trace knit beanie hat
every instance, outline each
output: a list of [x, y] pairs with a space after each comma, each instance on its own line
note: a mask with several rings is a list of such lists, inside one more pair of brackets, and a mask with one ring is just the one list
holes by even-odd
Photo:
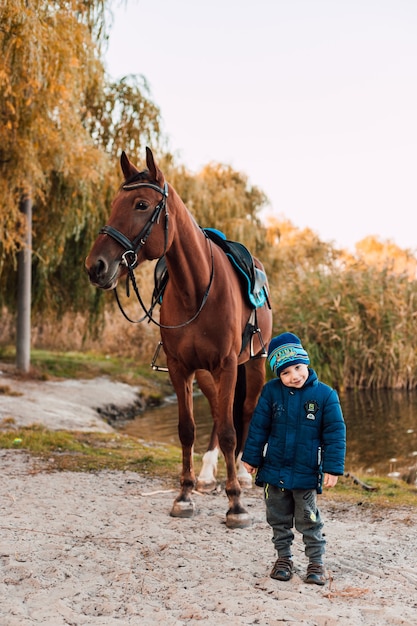
[[281, 371], [290, 366], [302, 363], [308, 365], [310, 362], [308, 354], [301, 344], [300, 339], [295, 335], [291, 333], [282, 333], [271, 340], [268, 350], [268, 361], [272, 371], [278, 378]]

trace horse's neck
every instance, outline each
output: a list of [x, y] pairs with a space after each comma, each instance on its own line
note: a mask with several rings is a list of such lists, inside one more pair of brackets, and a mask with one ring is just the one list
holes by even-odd
[[182, 288], [187, 287], [192, 287], [194, 293], [198, 293], [206, 288], [211, 276], [212, 266], [212, 260], [210, 243], [178, 195], [175, 210], [175, 215], [170, 216], [170, 225], [175, 231], [172, 243], [165, 254], [170, 278]]

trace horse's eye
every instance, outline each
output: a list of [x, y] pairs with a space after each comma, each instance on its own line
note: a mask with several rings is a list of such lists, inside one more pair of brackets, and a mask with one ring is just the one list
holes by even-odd
[[149, 205], [146, 202], [142, 200], [138, 200], [135, 205], [135, 210], [146, 211]]

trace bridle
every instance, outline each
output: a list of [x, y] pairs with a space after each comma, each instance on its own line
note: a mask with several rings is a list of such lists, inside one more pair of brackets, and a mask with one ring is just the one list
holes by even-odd
[[126, 291], [129, 297], [129, 278], [132, 284], [135, 294], [145, 314], [142, 318], [133, 321], [125, 312], [118, 296], [117, 289], [114, 289], [115, 297], [119, 308], [125, 318], [132, 323], [139, 323], [147, 319], [161, 328], [174, 329], [183, 327], [194, 321], [201, 312], [207, 300], [214, 277], [214, 259], [211, 241], [203, 231], [209, 243], [211, 258], [211, 270], [209, 282], [197, 312], [188, 320], [177, 325], [163, 325], [153, 318], [152, 312], [159, 299], [161, 294], [156, 294], [148, 310], [144, 304], [139, 292], [133, 270], [138, 264], [138, 253], [145, 245], [154, 225], [159, 222], [162, 211], [165, 211], [164, 242], [164, 251], [162, 257], [166, 253], [168, 242], [168, 232], [169, 216], [167, 204], [168, 192], [168, 185], [165, 181], [163, 188], [150, 182], [133, 182], [122, 185], [122, 190], [129, 191], [140, 188], [151, 188], [162, 195], [160, 202], [156, 205], [150, 217], [138, 235], [132, 240], [114, 227], [106, 225], [100, 229], [99, 234], [105, 234], [111, 237], [125, 249], [121, 257], [121, 263], [127, 267], [128, 273], [126, 280]]
[[101, 228], [98, 234], [107, 234], [120, 244], [126, 250], [122, 255], [122, 263], [129, 269], [134, 269], [137, 265], [137, 261], [138, 253], [145, 244], [151, 232], [153, 227], [159, 220], [162, 211], [165, 210], [165, 234], [164, 255], [167, 247], [168, 233], [168, 209], [166, 204], [166, 200], [168, 196], [168, 186], [166, 182], [163, 189], [156, 185], [146, 182], [123, 184], [122, 189], [128, 191], [143, 187], [152, 189], [158, 192], [162, 195], [161, 201], [155, 207], [152, 214], [147, 222], [140, 232], [132, 241], [117, 229], [107, 225]]

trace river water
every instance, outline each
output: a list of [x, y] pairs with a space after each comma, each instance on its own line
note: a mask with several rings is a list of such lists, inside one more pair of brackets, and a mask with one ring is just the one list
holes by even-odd
[[[417, 391], [398, 391], [394, 390], [368, 391], [359, 390], [339, 394], [347, 428], [347, 442], [346, 471], [352, 472], [360, 471], [382, 475], [403, 471], [417, 464]], [[149, 409], [124, 426], [122, 431], [145, 440], [180, 445], [177, 432], [177, 405], [174, 398], [160, 407]], [[197, 427], [195, 451], [199, 453], [204, 452], [208, 443], [212, 422], [207, 402], [204, 396], [196, 395], [194, 399], [194, 409]]]

